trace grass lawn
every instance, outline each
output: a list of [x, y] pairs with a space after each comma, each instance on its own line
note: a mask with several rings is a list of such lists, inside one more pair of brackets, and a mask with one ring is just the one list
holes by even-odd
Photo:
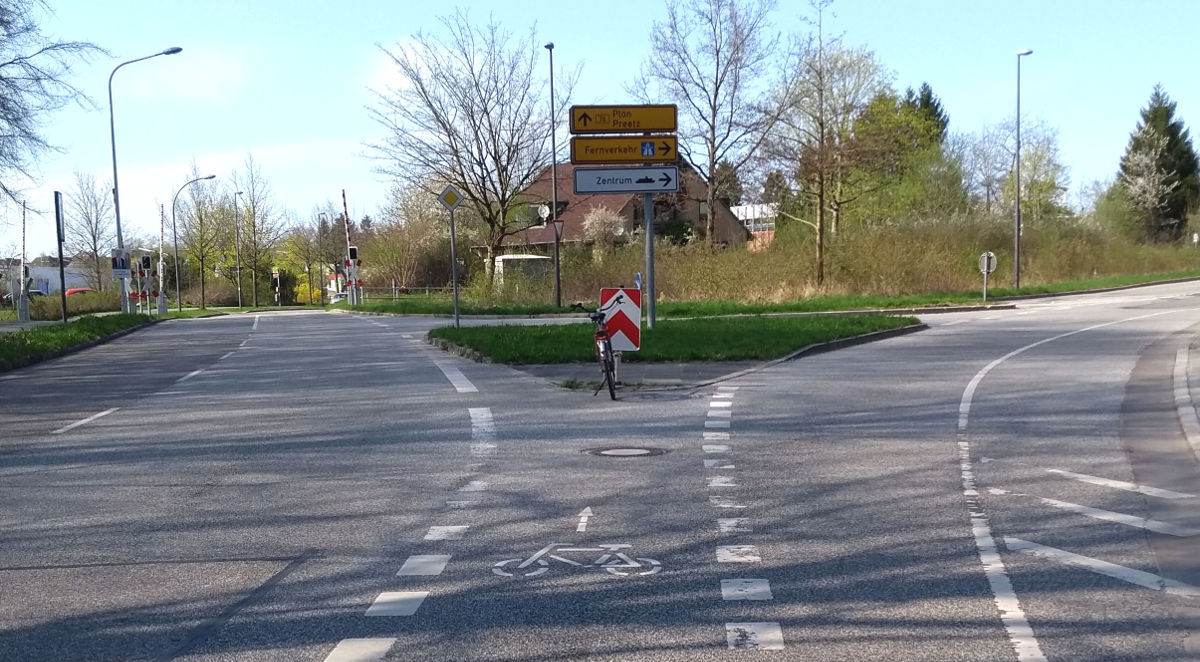
[[0, 371], [30, 364], [69, 349], [148, 322], [150, 318], [143, 315], [118, 314], [99, 316], [86, 316], [65, 324], [52, 324], [0, 334]]
[[[658, 321], [653, 329], [642, 329], [641, 351], [624, 353], [626, 362], [670, 362], [748, 360], [766, 360], [781, 357], [808, 345], [915, 324], [916, 318], [881, 315], [848, 315], [833, 317], [803, 318], [745, 317]], [[429, 336], [471, 349], [492, 361], [514, 365], [583, 362], [594, 360], [592, 341], [593, 325], [587, 323], [554, 325], [511, 325], [476, 327], [446, 327], [432, 330]]]

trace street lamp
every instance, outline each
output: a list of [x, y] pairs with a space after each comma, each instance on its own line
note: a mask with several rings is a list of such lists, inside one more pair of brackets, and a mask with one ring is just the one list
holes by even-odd
[[558, 217], [557, 194], [557, 162], [555, 108], [553, 62], [554, 42], [549, 42], [544, 46], [549, 52], [550, 78], [551, 139], [552, 149], [552, 203], [550, 216], [554, 232], [555, 306], [561, 308], [561, 285], [559, 252], [560, 236], [562, 224], [556, 221]]
[[177, 309], [182, 312], [182, 302], [180, 294], [180, 288], [179, 267], [180, 269], [178, 246], [176, 216], [176, 205], [178, 196], [184, 188], [198, 181], [215, 179], [215, 175], [204, 176], [189, 181], [179, 188], [173, 198], [172, 209], [172, 227], [174, 248], [175, 264], [175, 284], [177, 303]]
[[1025, 49], [1017, 52], [1017, 85], [1016, 108], [1016, 144], [1015, 167], [1015, 205], [1014, 220], [1015, 224], [1014, 235], [1014, 289], [1020, 290], [1020, 249], [1021, 227], [1020, 188], [1020, 125], [1021, 121], [1020, 104], [1020, 79], [1021, 57], [1033, 54], [1032, 49]]
[[243, 191], [236, 191], [233, 197], [233, 204], [235, 215], [235, 269], [237, 273], [238, 299], [238, 307], [241, 308], [243, 304], [242, 297], [242, 272], [240, 262], [240, 224], [238, 215], [237, 200], [237, 196], [243, 195]]
[[[113, 193], [118, 249], [123, 251], [123, 238], [121, 226], [118, 186], [118, 174], [115, 144], [115, 126], [113, 106], [112, 81], [116, 72], [123, 66], [162, 55], [173, 55], [182, 51], [181, 47], [172, 47], [158, 53], [124, 62], [113, 69], [108, 80], [108, 93], [110, 109], [110, 136], [112, 153], [113, 173]], [[119, 297], [121, 310], [124, 313], [128, 312], [128, 300], [126, 290], [126, 279], [122, 278]]]

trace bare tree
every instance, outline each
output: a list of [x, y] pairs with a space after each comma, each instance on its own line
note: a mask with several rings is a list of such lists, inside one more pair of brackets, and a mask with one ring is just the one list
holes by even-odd
[[116, 247], [115, 226], [110, 216], [112, 211], [111, 185], [98, 186], [94, 175], [75, 172], [75, 191], [68, 199], [65, 222], [65, 240], [67, 251], [78, 259], [86, 260], [88, 267], [88, 280], [90, 285], [100, 291], [104, 291], [104, 285], [109, 279], [109, 257], [112, 249]]
[[[735, 174], [752, 159], [781, 113], [782, 103], [771, 103], [769, 73], [788, 68], [777, 58], [779, 35], [770, 33], [770, 17], [775, 5], [774, 0], [669, 0], [666, 21], [652, 24], [650, 36], [650, 52], [637, 81], [628, 90], [646, 102], [676, 102], [683, 119], [679, 126], [680, 153], [708, 183], [705, 241], [711, 246], [715, 223], [715, 206], [719, 191], [729, 189], [733, 183], [722, 179]], [[728, 168], [718, 168], [718, 163], [728, 163]]]
[[[526, 203], [520, 194], [555, 155], [549, 154], [549, 126], [544, 81], [535, 74], [542, 50], [531, 29], [528, 39], [516, 39], [493, 21], [481, 27], [473, 26], [465, 12], [441, 19], [445, 35], [415, 34], [412, 44], [383, 50], [393, 60], [402, 81], [399, 86], [376, 92], [378, 104], [370, 112], [389, 133], [382, 143], [371, 146], [382, 162], [381, 171], [397, 178], [402, 185], [423, 190], [434, 199], [447, 184], [455, 186], [485, 226], [488, 272], [492, 273], [493, 258], [500, 250], [504, 239], [531, 226], [530, 216], [516, 213]], [[557, 110], [567, 106], [576, 75], [565, 77], [557, 91]]]
[[38, 23], [39, 14], [48, 10], [47, 5], [39, 0], [0, 0], [0, 193], [16, 201], [17, 192], [9, 177], [12, 173], [31, 179], [30, 168], [40, 155], [55, 149], [42, 134], [42, 126], [47, 114], [72, 102], [87, 103], [87, 97], [67, 79], [74, 64], [104, 51], [92, 43], [71, 41], [52, 41], [44, 35]]
[[271, 203], [269, 186], [252, 157], [248, 155], [245, 165], [245, 172], [233, 175], [235, 186], [244, 192], [245, 208], [240, 216], [241, 261], [250, 268], [253, 292], [252, 304], [258, 306], [258, 285], [260, 273], [265, 280], [273, 263], [272, 255], [275, 248], [286, 234], [286, 228], [273, 208]]
[[[207, 181], [198, 181], [188, 187], [188, 199], [179, 203], [182, 214], [182, 241], [188, 258], [194, 261], [198, 271], [200, 280], [200, 308], [206, 308], [206, 280], [209, 270], [220, 258], [228, 229], [221, 221], [221, 209], [213, 185]], [[188, 179], [199, 177], [197, 168], [193, 166], [192, 173]]]
[[827, 214], [832, 213], [832, 229], [836, 232], [843, 208], [859, 194], [847, 187], [847, 177], [857, 163], [853, 129], [853, 120], [876, 94], [887, 89], [889, 77], [867, 49], [844, 47], [840, 38], [826, 39], [823, 30], [823, 12], [831, 4], [830, 0], [813, 0], [811, 4], [815, 13], [816, 34], [798, 45], [797, 65], [789, 82], [777, 92], [786, 106], [771, 136], [768, 156], [795, 174], [802, 193], [812, 201], [816, 216], [815, 222], [804, 221], [816, 229], [816, 277], [818, 286], [824, 283], [824, 255]]

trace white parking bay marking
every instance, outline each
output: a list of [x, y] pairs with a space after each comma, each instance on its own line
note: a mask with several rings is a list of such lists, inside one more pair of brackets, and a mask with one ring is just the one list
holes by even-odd
[[710, 488], [736, 487], [733, 477], [727, 476], [711, 476], [707, 478], [707, 486]]
[[735, 650], [785, 650], [784, 641], [780, 624], [776, 622], [744, 622], [740, 623], [726, 623], [728, 649]]
[[727, 601], [746, 600], [756, 600], [760, 601], [773, 600], [773, 596], [767, 579], [738, 579], [721, 579], [721, 586], [722, 598]]
[[117, 411], [120, 407], [114, 407], [81, 420], [58, 429], [51, 432], [51, 434], [61, 434], [93, 421]]
[[738, 509], [745, 508], [745, 505], [741, 504], [735, 499], [731, 497], [711, 496], [709, 498], [711, 505], [717, 508], [729, 508]]
[[365, 615], [370, 617], [403, 616], [410, 616], [415, 614], [424, 600], [428, 595], [429, 591], [409, 591], [405, 592], [387, 592], [381, 593], [367, 610]]
[[1046, 498], [1039, 498], [1042, 502], [1048, 505], [1078, 513], [1096, 519], [1118, 523], [1172, 536], [1183, 537], [1188, 537], [1200, 534], [1200, 530], [1191, 529], [1164, 522], [1111, 511], [1103, 510], [1077, 504]]
[[383, 659], [392, 646], [396, 643], [397, 639], [393, 638], [352, 638], [341, 640], [331, 653], [325, 658], [324, 662], [376, 662]]
[[750, 522], [749, 518], [717, 518], [718, 530], [723, 533], [751, 532]]
[[437, 576], [443, 572], [452, 555], [413, 555], [408, 557], [396, 574], [398, 576]]
[[[703, 445], [702, 448], [705, 453], [728, 453], [731, 449], [730, 445], [712, 444], [710, 445]], [[726, 435], [729, 433], [721, 433]]]
[[717, 561], [723, 563], [747, 563], [760, 562], [761, 560], [757, 547], [752, 545], [733, 545], [729, 546], [720, 546], [716, 548]]
[[457, 540], [461, 539], [469, 527], [465, 525], [445, 525], [443, 526], [431, 526], [423, 539], [428, 541], [447, 540]]
[[1004, 537], [1005, 545], [1011, 550], [1019, 551], [1056, 562], [1079, 567], [1123, 581], [1148, 588], [1190, 598], [1200, 598], [1200, 588], [1147, 572], [1080, 555], [1016, 538]]
[[472, 393], [479, 391], [465, 376], [456, 366], [444, 361], [434, 361], [435, 365], [439, 368], [454, 387], [458, 393]]
[[1164, 499], [1179, 499], [1194, 498], [1195, 495], [1183, 493], [1121, 481], [1104, 478], [1055, 469], [1046, 469], [1046, 471], [1082, 482], [1133, 492]]

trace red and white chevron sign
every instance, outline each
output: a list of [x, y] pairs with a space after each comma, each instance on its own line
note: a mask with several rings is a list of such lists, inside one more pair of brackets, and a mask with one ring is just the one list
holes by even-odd
[[[633, 288], [602, 288], [600, 297], [601, 307], [606, 313], [605, 323], [610, 335], [613, 351], [635, 351], [640, 350], [641, 290]], [[613, 302], [621, 295], [620, 303]]]

